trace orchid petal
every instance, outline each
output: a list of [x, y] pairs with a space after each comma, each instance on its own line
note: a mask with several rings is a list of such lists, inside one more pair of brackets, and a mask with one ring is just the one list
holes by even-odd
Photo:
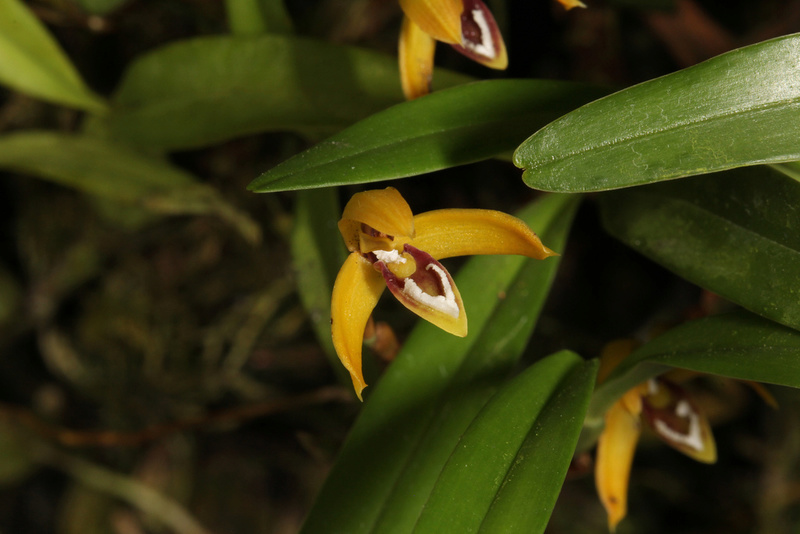
[[400, 0], [400, 5], [406, 16], [410, 19], [425, 33], [437, 40], [450, 44], [460, 44], [462, 38], [461, 17], [464, 7], [461, 0]]
[[357, 396], [362, 400], [361, 393], [366, 385], [362, 372], [362, 348], [364, 332], [367, 322], [385, 287], [383, 279], [373, 268], [371, 263], [355, 251], [349, 255], [339, 272], [333, 287], [331, 307], [332, 335], [334, 346], [341, 362], [350, 373]]
[[402, 236], [413, 237], [415, 233], [412, 211], [406, 201], [394, 187], [388, 187], [382, 190], [371, 190], [355, 194], [346, 205], [341, 219], [338, 224], [340, 231], [347, 246], [350, 251], [371, 252], [360, 247], [362, 235], [361, 225], [365, 224], [380, 233], [390, 236]]
[[394, 296], [409, 310], [447, 332], [460, 337], [467, 336], [467, 317], [460, 294], [451, 276], [445, 267], [424, 251], [406, 244], [404, 250], [416, 264], [415, 270], [406, 277], [398, 277], [384, 261], [375, 262], [375, 267], [381, 271], [388, 287]]
[[508, 64], [508, 59], [505, 45], [502, 36], [493, 16], [487, 6], [480, 0], [463, 0], [464, 8], [461, 17], [461, 23], [462, 39], [460, 43], [452, 45], [456, 50], [475, 61], [493, 69], [504, 70]]
[[662, 379], [651, 379], [648, 383], [648, 394], [642, 397], [643, 416], [650, 426], [661, 440], [695, 460], [706, 463], [714, 463], [716, 459], [716, 446], [707, 418], [698, 408], [690, 398], [687, 392], [677, 385]]
[[537, 259], [558, 255], [544, 246], [539, 238], [524, 222], [517, 218], [499, 211], [475, 209], [445, 209], [426, 212], [413, 217], [416, 236], [413, 240], [413, 246], [425, 251], [437, 259], [466, 255], [509, 254], [522, 255]]
[[616, 526], [627, 514], [627, 496], [630, 473], [635, 450], [641, 431], [639, 417], [631, 413], [622, 402], [616, 402], [607, 412], [605, 418], [605, 427], [598, 441], [595, 471], [595, 482], [601, 501], [607, 512], [609, 529], [613, 532]]

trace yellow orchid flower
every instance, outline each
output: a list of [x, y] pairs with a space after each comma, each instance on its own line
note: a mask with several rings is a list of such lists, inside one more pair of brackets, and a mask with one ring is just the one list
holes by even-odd
[[[653, 378], [629, 390], [605, 414], [605, 428], [598, 439], [595, 468], [595, 482], [600, 499], [607, 512], [609, 529], [613, 533], [618, 523], [627, 515], [627, 491], [631, 467], [636, 447], [641, 431], [641, 423], [643, 419], [660, 439], [679, 451], [700, 462], [711, 463], [716, 462], [716, 447], [708, 420], [691, 399], [686, 391], [676, 383], [677, 379], [689, 376], [686, 371], [676, 370], [661, 377]], [[632, 352], [636, 345], [634, 340], [620, 340], [608, 344], [602, 354], [598, 382], [602, 382], [614, 367]]]
[[488, 67], [501, 70], [506, 69], [508, 62], [506, 48], [498, 27], [490, 11], [481, 0], [399, 0], [405, 15], [402, 26], [399, 44], [399, 63], [402, 87], [406, 98], [410, 100], [429, 93], [431, 84], [436, 40], [452, 45], [459, 52]]
[[361, 370], [362, 348], [365, 326], [385, 287], [408, 309], [446, 331], [461, 337], [467, 335], [467, 318], [460, 294], [450, 274], [438, 260], [461, 255], [516, 254], [541, 259], [557, 254], [543, 245], [534, 232], [520, 219], [498, 211], [474, 209], [447, 209], [431, 211], [414, 216], [409, 206], [397, 190], [391, 187], [382, 190], [366, 191], [353, 196], [346, 206], [338, 226], [350, 253], [338, 275], [333, 288], [331, 314], [333, 343], [341, 362], [350, 373], [356, 393], [361, 400], [361, 392], [366, 385]]
[[[398, 0], [405, 15], [402, 26], [399, 43], [399, 63], [402, 87], [406, 99], [411, 100], [429, 93], [431, 87], [436, 40], [452, 45], [458, 51], [473, 60], [493, 69], [504, 70], [508, 64], [507, 51], [501, 34], [493, 16], [487, 6], [480, 0]], [[567, 10], [577, 7], [587, 7], [578, 0], [558, 0]]]

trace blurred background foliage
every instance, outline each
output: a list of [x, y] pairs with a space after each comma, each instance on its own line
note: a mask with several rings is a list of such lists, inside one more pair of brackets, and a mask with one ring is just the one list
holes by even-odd
[[[297, 532], [359, 408], [329, 362], [330, 347], [315, 338], [328, 313], [297, 296], [297, 261], [314, 261], [289, 244], [298, 231], [296, 217], [313, 216], [313, 208], [295, 209], [295, 193], [256, 195], [245, 190], [255, 176], [349, 123], [400, 100], [393, 59], [401, 13], [395, 0], [291, 0], [287, 2], [198, 0], [43, 0], [26, 4], [46, 26], [92, 92], [82, 109], [101, 109], [110, 97], [113, 113], [87, 113], [0, 85], [0, 498], [0, 533]], [[621, 87], [689, 66], [727, 50], [800, 29], [800, 2], [598, 0], [570, 13], [548, 1], [497, 0], [489, 2], [507, 39], [511, 67], [501, 76], [571, 80]], [[641, 447], [631, 485], [630, 515], [619, 532], [795, 532], [800, 521], [800, 435], [796, 391], [776, 389], [781, 411], [767, 409], [747, 389], [709, 378], [697, 390], [716, 425], [721, 460], [714, 466], [700, 466], [658, 445]], [[314, 55], [316, 43], [357, 46], [378, 54], [358, 58], [371, 73], [387, 69], [368, 99], [353, 106], [308, 108], [300, 105], [316, 122], [283, 114], [294, 93], [269, 116], [249, 124], [245, 106], [229, 125], [233, 111], [222, 108], [220, 123], [176, 124], [193, 116], [192, 106], [214, 106], [192, 78], [174, 86], [138, 87], [128, 79], [133, 65], [146, 70], [143, 57], [172, 46], [168, 69], [187, 61], [225, 61], [181, 45], [190, 39], [231, 34], [294, 34], [312, 39], [304, 53]], [[538, 342], [527, 361], [565, 347], [591, 358], [609, 340], [727, 306], [617, 243], [600, 230], [595, 206], [585, 202], [578, 214], [555, 284], [537, 329]], [[401, 190], [416, 212], [445, 207], [486, 207], [512, 212], [534, 196], [509, 162], [490, 161], [402, 181]], [[549, 532], [603, 532], [607, 523], [586, 467], [577, 462], [549, 525]], [[142, 132], [137, 99], [146, 92], [172, 94], [172, 105], [153, 111], [155, 132]], [[441, 47], [436, 61], [445, 68], [476, 77], [498, 76]], [[416, 319], [386, 301], [380, 306], [402, 339]], [[130, 172], [130, 191], [108, 186], [103, 175]], [[242, 96], [252, 107], [278, 98], [268, 93]], [[323, 91], [336, 91], [326, 72], [311, 72]], [[324, 200], [334, 205], [358, 189], [347, 186]], [[464, 78], [441, 70], [436, 79], [448, 86]], [[75, 152], [83, 153], [85, 166], [71, 168]]]

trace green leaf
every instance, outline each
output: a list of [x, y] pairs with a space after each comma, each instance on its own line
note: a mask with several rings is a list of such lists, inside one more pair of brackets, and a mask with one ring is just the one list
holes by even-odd
[[606, 91], [595, 87], [573, 83], [539, 80], [494, 80], [469, 84], [433, 93], [418, 99], [400, 104], [370, 117], [266, 172], [251, 183], [249, 189], [258, 192], [268, 192], [370, 182], [412, 176], [490, 158], [512, 150], [530, 133], [531, 129], [542, 125], [586, 102], [603, 95]]
[[288, 34], [292, 33], [292, 22], [282, 0], [225, 0], [225, 6], [229, 24], [233, 35], [258, 35], [269, 33]]
[[628, 245], [679, 275], [754, 312], [786, 325], [800, 329], [800, 227], [800, 183], [763, 167], [753, 167], [714, 175], [608, 193], [600, 196], [601, 215], [606, 230]]
[[331, 295], [334, 282], [338, 272], [345, 260], [346, 253], [337, 224], [341, 216], [341, 209], [335, 188], [327, 188], [298, 192], [296, 199], [294, 222], [291, 237], [291, 248], [294, 267], [297, 278], [297, 287], [300, 298], [309, 316], [318, 340], [328, 356], [335, 370], [339, 371], [344, 384], [350, 384], [349, 373], [341, 366], [332, 343], [330, 321]]
[[[526, 344], [545, 299], [558, 262], [555, 258], [539, 261], [513, 256], [486, 256], [471, 259], [455, 278], [470, 319], [470, 335], [465, 338], [451, 336], [426, 322], [420, 322], [407, 340], [401, 352], [376, 387], [367, 388], [367, 402], [303, 529], [304, 534], [321, 533], [411, 532], [441, 472], [461, 437], [516, 364]], [[561, 251], [579, 198], [559, 195], [546, 197], [530, 206], [520, 214], [550, 248]]]
[[779, 164], [775, 164], [771, 165], [771, 168], [795, 180], [800, 181], [800, 161], [796, 161], [794, 162], [788, 162]]
[[18, 91], [55, 103], [94, 112], [104, 112], [107, 106], [102, 98], [95, 94], [86, 86], [75, 68], [45, 27], [20, 0], [0, 0], [0, 82]]
[[592, 400], [589, 418], [601, 418], [606, 409], [618, 398], [632, 387], [673, 367], [733, 378], [800, 388], [800, 332], [744, 311], [740, 311], [692, 321], [672, 329], [639, 348], [620, 364], [597, 390]]
[[794, 34], [735, 50], [684, 70], [627, 89], [578, 109], [540, 130], [523, 143], [514, 155], [515, 165], [525, 169], [523, 179], [530, 187], [551, 191], [574, 192], [606, 190], [757, 164], [800, 160], [800, 83], [796, 83], [800, 45], [800, 35]]
[[450, 532], [494, 532], [530, 534], [544, 531], [571, 461], [595, 381], [596, 361], [585, 362], [573, 353], [564, 351], [548, 357], [534, 365], [499, 391], [477, 416], [461, 438], [443, 469], [414, 528], [414, 534]]
[[162, 214], [215, 214], [235, 226], [245, 238], [254, 243], [260, 239], [260, 230], [253, 220], [223, 200], [216, 190], [196, 182], [193, 176], [164, 162], [143, 156], [123, 146], [96, 138], [42, 131], [29, 131], [0, 136], [0, 167], [35, 176], [103, 198], [148, 209]]
[[[157, 149], [181, 149], [204, 146], [240, 136], [259, 132], [290, 130], [314, 135], [329, 134], [402, 100], [397, 63], [396, 59], [366, 50], [288, 36], [267, 35], [250, 37], [223, 36], [191, 39], [166, 46], [142, 57], [130, 66], [113, 98], [113, 109], [102, 128], [115, 138], [140, 146]], [[469, 79], [462, 76], [437, 70], [437, 79], [451, 86]]]
[[96, 15], [106, 15], [117, 9], [129, 0], [75, 0], [86, 12]]

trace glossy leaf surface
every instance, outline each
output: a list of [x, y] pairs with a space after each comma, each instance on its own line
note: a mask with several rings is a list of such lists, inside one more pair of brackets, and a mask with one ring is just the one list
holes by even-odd
[[133, 205], [163, 214], [216, 214], [231, 223], [249, 240], [254, 242], [259, 239], [260, 230], [251, 218], [223, 200], [216, 190], [196, 182], [193, 176], [164, 162], [142, 156], [120, 145], [89, 137], [40, 131], [10, 134], [0, 137], [0, 168], [35, 176], [111, 200]]
[[581, 84], [538, 80], [494, 80], [474, 83], [439, 91], [418, 99], [400, 104], [366, 119], [266, 172], [252, 182], [248, 188], [257, 192], [268, 192], [370, 182], [411, 176], [491, 158], [512, 150], [534, 129], [593, 99], [606, 94], [605, 90]]
[[800, 328], [800, 217], [800, 183], [764, 167], [755, 167], [673, 182], [608, 193], [600, 196], [603, 225], [615, 237], [681, 276], [754, 312], [791, 327]]
[[[367, 389], [364, 408], [303, 529], [305, 533], [411, 532], [441, 473], [462, 435], [497, 391], [517, 361], [528, 339], [545, 298], [558, 262], [556, 257], [540, 261], [511, 256], [485, 256], [471, 259], [456, 277], [470, 320], [470, 334], [465, 338], [452, 337], [426, 322], [420, 322], [407, 340], [400, 354], [376, 386]], [[550, 247], [562, 251], [577, 201], [576, 197], [550, 196], [532, 205], [520, 214]], [[559, 492], [557, 483], [551, 491]]]
[[553, 355], [528, 368], [524, 373], [505, 386], [491, 399], [465, 432], [442, 471], [414, 529], [415, 534], [448, 532], [495, 532], [528, 534], [544, 531], [569, 466], [594, 384], [596, 366], [569, 352], [561, 352]]
[[[113, 110], [103, 127], [112, 136], [140, 146], [162, 149], [177, 149], [203, 146], [239, 136], [260, 132], [289, 130], [317, 135], [324, 133], [329, 134], [402, 100], [396, 59], [370, 51], [288, 36], [266, 35], [262, 36], [223, 36], [192, 39], [165, 46], [144, 56], [130, 66], [113, 98]], [[444, 85], [465, 82], [467, 77], [441, 72], [436, 76]]]
[[46, 28], [24, 3], [17, 0], [0, 0], [0, 82], [18, 91], [55, 103], [96, 112], [104, 111], [106, 106], [103, 100], [86, 86], [75, 68]]
[[600, 191], [764, 163], [774, 163], [800, 159], [800, 88], [797, 59], [800, 54], [800, 33], [738, 49], [689, 68], [624, 90], [574, 111], [540, 130], [523, 143], [515, 153], [514, 163], [525, 170], [523, 180], [531, 187], [543, 190], [569, 192]]

